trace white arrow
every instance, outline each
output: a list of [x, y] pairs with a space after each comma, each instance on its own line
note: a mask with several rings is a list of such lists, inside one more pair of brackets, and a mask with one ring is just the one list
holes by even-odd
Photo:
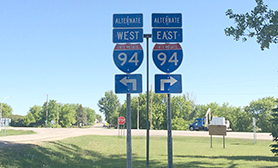
[[136, 83], [136, 79], [126, 79], [126, 75], [124, 78], [119, 81], [126, 86], [127, 86], [127, 83], [132, 83], [133, 85], [133, 90], [136, 90], [137, 88]]
[[170, 76], [170, 79], [161, 79], [161, 87], [160, 85], [161, 91], [164, 91], [164, 84], [166, 83], [170, 83], [170, 87], [171, 86], [177, 82], [178, 81], [174, 78]]

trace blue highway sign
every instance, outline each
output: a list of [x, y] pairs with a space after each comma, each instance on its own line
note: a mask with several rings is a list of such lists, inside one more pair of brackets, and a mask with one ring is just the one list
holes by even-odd
[[115, 75], [115, 93], [142, 93], [142, 75], [140, 74], [117, 74], [119, 75]]
[[177, 43], [178, 44], [157, 44], [154, 46], [153, 53], [153, 60], [157, 68], [166, 73], [170, 73], [174, 71], [181, 65], [183, 58], [183, 54], [181, 46]]
[[126, 73], [131, 73], [138, 69], [142, 63], [143, 61], [143, 50], [140, 44], [117, 44], [114, 49], [113, 55], [113, 59], [116, 66], [122, 71]]
[[141, 29], [113, 29], [113, 43], [132, 43], [143, 42], [143, 29], [139, 28]]
[[155, 93], [182, 93], [182, 78], [180, 74], [170, 75], [172, 74], [156, 74], [155, 77]]
[[182, 30], [181, 28], [177, 28], [165, 29], [161, 28], [159, 29], [152, 29], [152, 41], [155, 42], [167, 43], [172, 42], [181, 42], [183, 41], [182, 34]]
[[113, 26], [114, 28], [118, 28], [135, 27], [143, 27], [143, 14], [114, 14], [113, 17]]
[[152, 16], [152, 27], [182, 27], [182, 17], [181, 13], [153, 13]]

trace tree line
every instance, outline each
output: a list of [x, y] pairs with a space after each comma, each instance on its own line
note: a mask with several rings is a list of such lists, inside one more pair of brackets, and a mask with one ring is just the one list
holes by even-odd
[[[57, 117], [58, 119], [58, 126], [61, 127], [82, 126], [85, 124], [89, 125], [94, 123], [97, 119], [98, 121], [102, 121], [101, 115], [95, 113], [95, 110], [88, 107], [84, 107], [80, 104], [68, 104], [70, 103], [63, 104], [59, 103], [55, 100], [51, 100], [47, 103], [46, 101], [42, 106], [35, 105], [29, 109], [26, 116], [16, 115], [12, 115], [12, 108], [8, 105], [4, 103], [3, 106], [3, 118], [11, 118], [11, 126], [28, 127], [45, 127], [46, 123], [46, 111], [48, 111], [47, 120], [47, 127], [57, 127]], [[51, 124], [52, 119], [54, 122], [54, 124]]]
[[[196, 104], [193, 98], [188, 94], [184, 94], [180, 96], [171, 96], [171, 100], [172, 130], [188, 130], [189, 123], [193, 122], [195, 118], [204, 118], [209, 107], [212, 113], [212, 116], [225, 117], [225, 119], [230, 121], [230, 126], [233, 131], [244, 132], [253, 132], [253, 122], [252, 118], [255, 117], [256, 121], [257, 131], [264, 132], [271, 132], [273, 128], [272, 121], [273, 120], [272, 111], [277, 105], [277, 99], [273, 97], [267, 97], [252, 101], [249, 105], [242, 107], [236, 107], [232, 106], [227, 103], [219, 104], [214, 102], [204, 105]], [[149, 112], [150, 128], [156, 130], [167, 130], [167, 103], [166, 94], [155, 94], [154, 92], [150, 92]], [[105, 120], [110, 124], [117, 125], [117, 120], [118, 116], [122, 116], [126, 117], [126, 102], [121, 104], [116, 94], [111, 91], [106, 91], [104, 97], [101, 98], [98, 103], [99, 109], [105, 116]], [[146, 129], [146, 116], [147, 106], [146, 93], [131, 97], [131, 125], [132, 129], [137, 129], [137, 123], [138, 101], [139, 103], [139, 125], [140, 129]]]

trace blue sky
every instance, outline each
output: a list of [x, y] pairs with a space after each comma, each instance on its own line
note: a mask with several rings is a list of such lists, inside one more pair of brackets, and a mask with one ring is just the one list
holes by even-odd
[[[277, 97], [278, 73], [277, 74], [278, 50], [277, 45], [271, 45], [269, 50], [261, 51], [259, 46], [253, 38], [244, 43], [234, 41], [232, 37], [226, 37], [223, 30], [235, 22], [224, 15], [229, 7], [236, 13], [249, 12], [256, 5], [255, 0], [202, 0], [196, 1], [182, 0], [178, 1], [154, 0], [127, 1], [109, 0], [96, 1], [82, 0], [28, 0], [24, 1], [18, 0], [0, 1], [0, 73], [1, 77], [0, 88], [0, 101], [11, 95], [15, 97], [4, 100], [13, 108], [13, 114], [26, 115], [30, 107], [43, 104], [46, 100], [46, 94], [49, 94], [49, 99], [56, 100], [61, 103], [78, 103], [91, 108], [99, 113], [97, 103], [106, 91], [114, 90], [114, 74], [124, 74], [114, 64], [112, 54], [116, 44], [112, 43], [112, 16], [116, 13], [142, 13], [144, 22], [143, 27], [144, 34], [151, 34], [151, 13], [182, 13], [183, 42], [181, 44], [183, 51], [183, 61], [180, 67], [172, 74], [182, 74], [183, 94], [190, 93], [198, 104], [206, 104], [212, 102], [222, 103], [227, 102], [233, 106], [246, 106], [253, 100], [269, 96]], [[151, 58], [152, 49], [154, 44], [150, 42], [150, 84], [154, 84], [154, 75], [164, 73], [157, 69]], [[143, 92], [146, 92], [146, 58], [145, 56], [141, 66], [135, 73], [143, 75]], [[278, 1], [264, 0], [272, 10], [278, 10]], [[122, 104], [125, 100], [125, 94], [119, 94]], [[146, 40], [141, 44], [146, 55]]]

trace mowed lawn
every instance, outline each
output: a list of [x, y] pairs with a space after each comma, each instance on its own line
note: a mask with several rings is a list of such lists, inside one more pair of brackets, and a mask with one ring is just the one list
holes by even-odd
[[[8, 167], [30, 167], [37, 168], [41, 167], [62, 168], [87, 168], [91, 167], [108, 168], [121, 168], [126, 167], [126, 139], [115, 136], [81, 136], [57, 141], [41, 143], [37, 145], [24, 144], [20, 145], [11, 145], [0, 149], [0, 167], [10, 168]], [[272, 141], [265, 141], [259, 140], [256, 144], [251, 140], [247, 140], [226, 138], [226, 148], [223, 150], [223, 138], [213, 137], [213, 148], [210, 148], [210, 137], [173, 137], [173, 157], [174, 167], [231, 167], [255, 168], [278, 167], [278, 157], [275, 157], [270, 151], [269, 145]], [[150, 168], [157, 167], [167, 167], [167, 137], [150, 137]], [[146, 167], [146, 137], [135, 137], [132, 137], [132, 166], [142, 168]]]

